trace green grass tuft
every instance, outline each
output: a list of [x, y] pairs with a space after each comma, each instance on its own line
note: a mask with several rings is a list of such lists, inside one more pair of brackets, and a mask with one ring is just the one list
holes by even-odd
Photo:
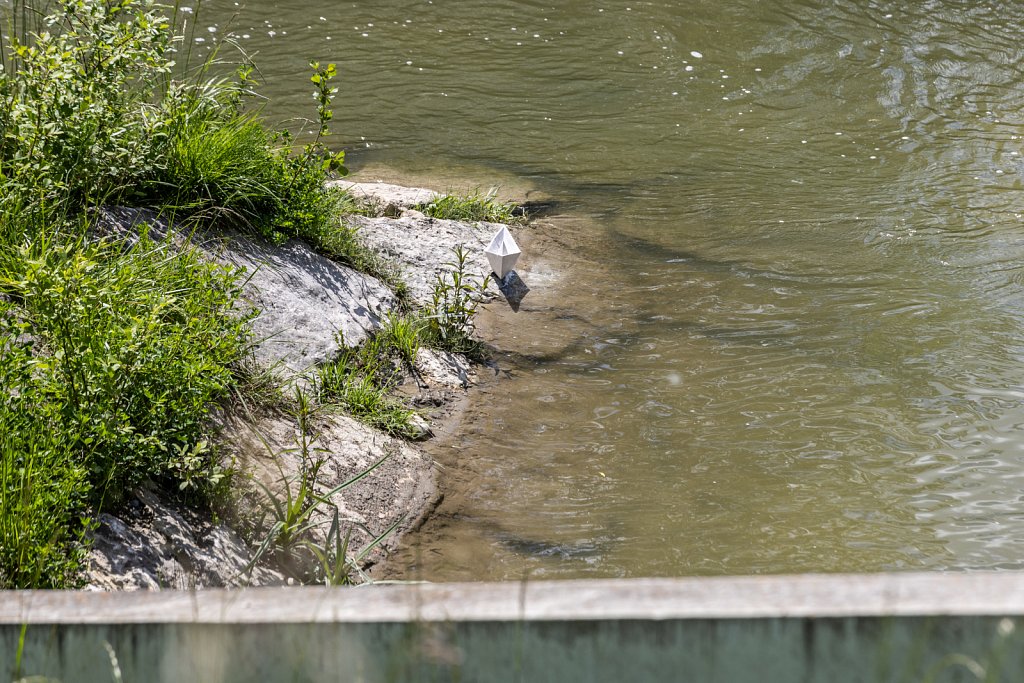
[[409, 368], [414, 367], [422, 336], [425, 325], [421, 319], [389, 313], [376, 337], [386, 348], [391, 350]]
[[434, 218], [464, 221], [482, 221], [508, 224], [521, 221], [522, 217], [514, 203], [498, 201], [496, 197], [496, 189], [492, 189], [485, 193], [475, 192], [468, 195], [460, 195], [446, 194], [426, 204], [415, 207], [426, 215]]
[[365, 345], [357, 351], [346, 351], [341, 357], [317, 368], [316, 383], [320, 402], [326, 405], [337, 404], [354, 417], [367, 424], [393, 435], [408, 438], [416, 438], [423, 435], [414, 421], [416, 413], [389, 396], [389, 380], [390, 368], [385, 367], [387, 357], [375, 356], [372, 344], [369, 351]]

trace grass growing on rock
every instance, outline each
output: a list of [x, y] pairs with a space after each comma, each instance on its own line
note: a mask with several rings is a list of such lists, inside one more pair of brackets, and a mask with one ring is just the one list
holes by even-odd
[[481, 221], [510, 224], [521, 221], [522, 215], [515, 203], [498, 201], [496, 189], [492, 189], [485, 193], [476, 191], [467, 195], [445, 194], [428, 203], [415, 207], [426, 215], [434, 218], [464, 221]]
[[147, 0], [37, 2], [18, 0], [6, 11], [19, 22], [0, 22], [0, 588], [67, 587], [78, 584], [89, 531], [99, 510], [117, 508], [137, 486], [155, 484], [204, 505], [223, 478], [207, 427], [211, 408], [232, 392], [274, 397], [267, 380], [241, 368], [251, 342], [246, 319], [238, 313], [239, 274], [144, 236], [135, 244], [97, 241], [94, 207], [113, 204], [152, 206], [179, 222], [230, 224], [277, 242], [299, 236], [332, 257], [396, 281], [392, 270], [360, 244], [355, 233], [339, 223], [341, 196], [324, 188], [324, 180], [343, 170], [343, 156], [326, 148], [336, 72], [332, 65], [311, 64], [319, 127], [314, 141], [295, 151], [287, 134], [268, 130], [247, 104], [253, 85], [246, 66], [234, 80], [209, 77], [211, 61], [198, 70], [173, 64], [182, 40], [161, 7]]
[[447, 269], [438, 273], [434, 284], [431, 302], [421, 311], [401, 315], [389, 314], [382, 327], [359, 347], [346, 349], [335, 359], [318, 367], [313, 379], [320, 403], [337, 405], [353, 416], [392, 435], [414, 439], [424, 436], [422, 417], [390, 396], [404, 367], [414, 371], [417, 354], [421, 346], [465, 355], [480, 362], [488, 356], [486, 346], [474, 337], [476, 312], [490, 283], [490, 277], [478, 278], [469, 273], [469, 254], [461, 245], [453, 249], [453, 260], [445, 264]]
[[431, 302], [424, 311], [424, 324], [420, 331], [420, 339], [426, 345], [440, 350], [463, 354], [477, 361], [485, 360], [487, 354], [486, 347], [474, 337], [476, 312], [490, 284], [490, 273], [481, 279], [469, 273], [469, 255], [461, 244], [453, 249], [453, 260], [446, 263], [447, 269], [438, 273], [434, 283]]
[[416, 413], [389, 395], [401, 373], [401, 364], [412, 365], [419, 343], [416, 327], [419, 325], [411, 319], [392, 316], [385, 327], [373, 335], [359, 347], [344, 350], [339, 357], [317, 368], [315, 382], [319, 399], [322, 404], [336, 404], [354, 417], [387, 433], [405, 438], [419, 438], [425, 434]]

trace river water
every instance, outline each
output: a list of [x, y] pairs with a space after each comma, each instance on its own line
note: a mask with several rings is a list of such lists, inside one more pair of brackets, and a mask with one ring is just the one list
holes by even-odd
[[271, 114], [284, 118], [313, 112], [307, 61], [338, 62], [340, 73], [335, 133], [357, 175], [426, 178], [458, 188], [499, 185], [511, 194], [548, 201], [549, 211], [524, 233], [523, 275], [533, 290], [518, 314], [496, 306], [487, 315], [501, 370], [441, 447], [450, 496], [399, 561], [407, 574], [436, 580], [698, 575], [779, 572], [1024, 568], [1024, 349], [1022, 177], [1024, 4], [924, 1], [915, 3], [790, 1], [606, 2], [507, 0], [235, 3], [213, 0], [196, 17], [200, 50], [230, 35], [257, 57]]

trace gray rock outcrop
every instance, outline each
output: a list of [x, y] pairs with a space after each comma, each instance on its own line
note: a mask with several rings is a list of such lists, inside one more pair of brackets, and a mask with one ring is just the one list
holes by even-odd
[[[277, 247], [237, 232], [183, 232], [151, 211], [108, 207], [101, 216], [102, 234], [135, 243], [142, 228], [167, 248], [197, 247], [207, 258], [244, 270], [244, 303], [259, 311], [253, 322], [255, 363], [293, 378], [336, 356], [340, 342], [350, 346], [362, 343], [396, 305], [395, 295], [380, 281], [322, 257], [298, 239]], [[161, 497], [154, 489], [141, 489], [122, 513], [99, 515], [91, 549], [88, 588], [100, 590], [178, 588], [280, 584], [284, 575], [252, 561], [258, 538], [243, 539], [231, 528]], [[351, 533], [350, 551], [356, 553], [400, 519], [398, 528], [366, 559], [370, 562], [397, 543], [401, 532], [416, 525], [438, 499], [434, 463], [413, 444], [388, 436], [349, 417], [319, 412], [311, 427], [309, 457], [320, 460], [316, 488], [322, 494], [388, 456], [368, 477], [334, 495], [313, 520], [312, 541], [323, 544], [334, 509]], [[433, 191], [375, 184], [345, 184], [349, 191], [402, 215], [396, 219], [349, 217], [365, 243], [399, 265], [417, 303], [429, 303], [436, 275], [453, 259], [452, 247], [465, 244], [471, 258], [470, 273], [482, 277], [490, 270], [482, 251], [499, 225], [430, 219], [411, 209], [438, 196]], [[238, 485], [256, 495], [245, 496], [254, 509], [242, 511], [256, 517], [272, 508], [264, 495], [283, 496], [303, 469], [296, 417], [265, 407], [252, 412], [231, 405], [215, 415], [221, 454], [239, 470]], [[440, 406], [473, 383], [473, 366], [460, 355], [420, 348], [414, 370], [399, 391], [416, 405]]]
[[401, 265], [403, 278], [409, 286], [413, 298], [420, 306], [430, 303], [437, 274], [450, 270], [454, 257], [453, 248], [462, 244], [469, 258], [469, 273], [480, 281], [490, 273], [490, 267], [483, 252], [493, 235], [502, 226], [481, 221], [474, 223], [425, 217], [421, 214], [405, 214], [395, 219], [355, 216], [348, 218], [349, 224], [358, 229], [360, 236], [368, 246]]
[[380, 325], [382, 317], [397, 303], [393, 293], [379, 280], [319, 255], [303, 241], [294, 239], [277, 246], [235, 231], [184, 233], [171, 228], [168, 221], [151, 211], [118, 207], [105, 210], [102, 224], [107, 234], [133, 241], [142, 225], [146, 225], [150, 236], [156, 240], [170, 239], [176, 246], [194, 245], [213, 260], [242, 269], [246, 279], [242, 296], [261, 313], [253, 320], [254, 354], [258, 363], [265, 367], [280, 367], [292, 376], [336, 356], [339, 339], [349, 346], [358, 345]]
[[117, 516], [102, 512], [98, 518], [99, 527], [92, 534], [88, 588], [95, 590], [180, 589], [253, 585], [271, 585], [284, 583], [284, 576], [264, 566], [250, 567], [251, 552], [236, 532], [222, 524], [215, 524], [200, 514], [172, 505], [151, 490], [143, 489], [136, 492], [125, 511]]

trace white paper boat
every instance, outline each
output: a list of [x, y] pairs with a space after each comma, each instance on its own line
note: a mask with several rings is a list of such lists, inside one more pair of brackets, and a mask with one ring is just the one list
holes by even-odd
[[484, 250], [492, 269], [497, 276], [502, 279], [512, 270], [521, 253], [521, 251], [506, 227], [502, 227], [494, 236], [489, 246]]

